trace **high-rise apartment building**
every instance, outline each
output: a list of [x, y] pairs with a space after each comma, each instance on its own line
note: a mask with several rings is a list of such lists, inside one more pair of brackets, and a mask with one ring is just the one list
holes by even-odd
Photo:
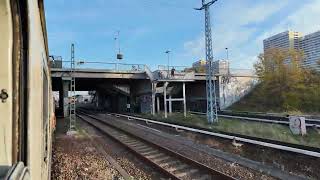
[[320, 71], [320, 66], [318, 62], [320, 59], [320, 31], [304, 36], [302, 36], [302, 33], [298, 32], [290, 31], [287, 31], [280, 33], [263, 40], [264, 51], [265, 51], [270, 48], [296, 49], [300, 49], [304, 51], [304, 59], [302, 63], [302, 67], [312, 68], [317, 70]]
[[264, 40], [263, 39], [264, 50], [271, 48], [275, 48], [292, 49], [298, 49], [299, 47], [299, 40], [302, 36], [303, 35], [299, 32], [290, 31], [286, 31], [270, 37]]
[[313, 68], [319, 71], [320, 71], [320, 31], [317, 31], [317, 32], [304, 36], [300, 41], [300, 46], [301, 48], [304, 52], [305, 60], [304, 58], [303, 66], [309, 68]]

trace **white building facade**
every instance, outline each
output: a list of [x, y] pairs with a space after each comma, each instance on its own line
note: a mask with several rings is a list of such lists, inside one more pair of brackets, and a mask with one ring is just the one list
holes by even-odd
[[270, 48], [275, 48], [292, 49], [298, 49], [300, 44], [299, 41], [299, 40], [302, 36], [303, 35], [299, 32], [290, 31], [287, 31], [280, 33], [263, 40], [264, 50], [266, 50]]
[[320, 38], [320, 31], [304, 36], [299, 32], [290, 31], [287, 31], [280, 33], [263, 40], [264, 52], [268, 49], [271, 48], [293, 49], [297, 49], [303, 50], [304, 54], [304, 59], [301, 65], [304, 67], [309, 68], [316, 69], [314, 70], [320, 71]]
[[320, 71], [320, 31], [318, 31], [316, 32], [305, 36], [301, 39], [300, 44], [301, 48], [304, 52], [305, 60], [304, 58], [303, 66], [307, 68], [312, 68], [318, 70], [316, 71]]

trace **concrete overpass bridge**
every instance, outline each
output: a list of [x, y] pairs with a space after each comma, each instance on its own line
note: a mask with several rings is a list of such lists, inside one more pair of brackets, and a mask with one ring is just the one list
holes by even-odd
[[[76, 77], [76, 91], [95, 91], [95, 102], [97, 107], [116, 112], [126, 111], [127, 104], [131, 105], [130, 110], [147, 113], [150, 112], [154, 113], [162, 111], [166, 112], [191, 110], [206, 111], [206, 77], [205, 73], [196, 73], [185, 68], [174, 67], [176, 69], [173, 76], [170, 71], [173, 67], [166, 68], [159, 68], [155, 71], [151, 71], [146, 65], [140, 64], [106, 63], [100, 63], [96, 62], [94, 66], [86, 66], [78, 67], [73, 71], [69, 68], [53, 65], [51, 69], [51, 74], [53, 86], [53, 90], [59, 92], [59, 111], [61, 115], [67, 116], [68, 112], [67, 110], [69, 83], [71, 76]], [[247, 84], [255, 77], [252, 72], [246, 71], [234, 71], [231, 69], [229, 74], [223, 74], [221, 69], [215, 76], [216, 91], [219, 95], [218, 100], [221, 107], [226, 107], [226, 101], [224, 100], [232, 94], [230, 90], [225, 94], [226, 85], [222, 84], [222, 77], [228, 76], [229, 80], [229, 89], [234, 88], [236, 79], [238, 84], [235, 93], [239, 94], [238, 98], [246, 93], [240, 91], [246, 91], [252, 87], [248, 85], [243, 86], [243, 83], [238, 83], [244, 80]], [[231, 104], [238, 99], [233, 97], [227, 103]]]

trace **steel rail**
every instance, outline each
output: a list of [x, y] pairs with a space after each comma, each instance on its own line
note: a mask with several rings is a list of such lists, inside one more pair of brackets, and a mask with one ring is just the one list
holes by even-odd
[[110, 137], [114, 140], [119, 143], [123, 146], [125, 147], [133, 153], [149, 163], [153, 166], [160, 170], [161, 172], [174, 179], [180, 179], [173, 174], [169, 172], [164, 170], [159, 166], [151, 161], [147, 158], [142, 155], [132, 148], [125, 143], [113, 136], [108, 132], [105, 131], [101, 128], [90, 121], [78, 115], [78, 117], [85, 121], [92, 126], [97, 129], [101, 132], [109, 137]]
[[[278, 141], [259, 138], [244, 136], [246, 135], [229, 135], [233, 133], [230, 133], [212, 132], [207, 129], [202, 128], [202, 129], [198, 128], [183, 126], [185, 125], [180, 125], [164, 122], [133, 116], [122, 114], [115, 113], [111, 113], [111, 115], [115, 115], [117, 117], [125, 117], [125, 118], [137, 120], [160, 125], [174, 128], [198, 133], [217, 137], [225, 139], [234, 140], [241, 142], [257, 145], [280, 150], [306, 155], [314, 157], [320, 158], [320, 149], [301, 145], [282, 142]], [[300, 148], [294, 147], [293, 148], [294, 144], [296, 146], [309, 148], [317, 151], [308, 150]], [[287, 145], [291, 145], [289, 146], [285, 146]], [[243, 137], [238, 137], [241, 136]]]
[[[162, 150], [164, 154], [169, 154], [170, 157], [173, 156], [179, 159], [179, 160], [187, 162], [188, 165], [192, 165], [198, 167], [200, 171], [204, 171], [208, 172], [215, 177], [219, 179], [226, 179], [230, 180], [235, 179], [235, 178], [213, 169], [203, 164], [193, 160], [177, 152], [171, 150], [165, 147], [159, 145], [153, 142], [149, 141], [129, 132], [112, 124], [106, 122], [96, 117], [83, 112], [84, 111], [78, 111], [80, 115], [81, 114], [97, 121], [100, 123], [104, 124], [109, 127], [121, 132], [129, 136], [133, 137], [133, 139], [136, 139], [150, 146], [150, 147], [154, 147], [159, 150]], [[124, 142], [121, 141], [121, 140], [94, 123], [88, 120], [87, 120], [81, 116], [78, 116], [82, 119], [103, 133], [107, 135], [121, 144], [127, 148], [132, 152], [150, 163], [158, 169], [170, 177], [174, 179], [180, 179], [182, 178], [175, 175], [175, 174], [167, 170], [163, 167], [151, 160], [147, 157], [142, 154], [135, 149], [129, 146]]]
[[[218, 114], [219, 117], [222, 117], [236, 119], [252, 121], [263, 122], [267, 123], [271, 123], [282, 124], [289, 125], [289, 121], [287, 119], [285, 120], [277, 120], [267, 119], [252, 117], [243, 116], [233, 115]], [[307, 128], [308, 127], [315, 127], [320, 128], [320, 121], [320, 120], [314, 119], [305, 119]], [[206, 114], [201, 112], [189, 111], [192, 114], [206, 115]], [[314, 122], [319, 123], [319, 124], [312, 124], [309, 122]], [[273, 116], [276, 117], [279, 119], [285, 117], [281, 117]]]
[[[221, 112], [223, 112], [239, 114], [256, 115], [264, 115], [274, 117], [286, 117], [283, 114], [279, 113], [274, 113], [262, 112], [258, 112], [252, 111], [254, 112], [244, 111], [239, 111], [225, 110], [221, 110]], [[301, 116], [306, 118], [306, 120], [311, 120], [320, 121], [320, 119], [317, 118], [320, 118], [320, 116], [313, 115], [307, 114], [302, 114]]]

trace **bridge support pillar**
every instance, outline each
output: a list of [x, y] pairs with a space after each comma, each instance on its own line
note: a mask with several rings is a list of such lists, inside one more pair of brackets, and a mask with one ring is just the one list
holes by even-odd
[[63, 89], [62, 83], [61, 82], [61, 88], [59, 88], [59, 103], [58, 101], [59, 105], [59, 114], [60, 116], [64, 116], [64, 102]]
[[68, 117], [69, 115], [69, 99], [68, 94], [70, 86], [70, 80], [68, 80], [62, 79], [62, 92], [63, 96], [62, 94], [63, 100], [63, 117]]
[[99, 104], [100, 96], [99, 98], [100, 94], [99, 91], [96, 91], [96, 98], [95, 96], [96, 99], [95, 104], [96, 108], [99, 108]]
[[165, 82], [164, 85], [163, 89], [164, 93], [164, 106], [165, 118], [167, 118], [167, 96], [166, 98], [167, 95], [166, 88], [167, 90], [168, 82]]
[[160, 99], [161, 98], [157, 97], [157, 113], [160, 113]]
[[169, 95], [169, 114], [172, 114], [172, 97], [173, 96]]
[[155, 103], [156, 89], [156, 83], [152, 83], [151, 86], [152, 84], [152, 115], [155, 115]]
[[184, 113], [184, 117], [186, 117], [186, 110], [187, 112], [186, 107], [186, 94], [185, 81], [183, 84], [183, 99]]

